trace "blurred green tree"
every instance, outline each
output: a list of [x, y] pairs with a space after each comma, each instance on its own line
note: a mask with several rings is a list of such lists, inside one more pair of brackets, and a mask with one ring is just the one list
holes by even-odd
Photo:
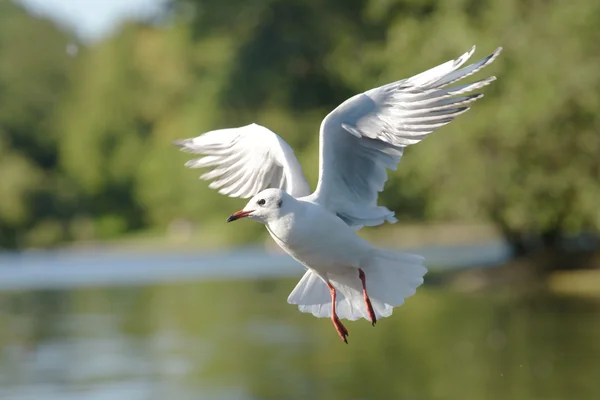
[[[482, 48], [490, 49], [500, 44], [506, 48], [494, 68], [500, 78], [486, 91], [487, 97], [475, 105], [473, 111], [409, 152], [393, 185], [407, 184], [426, 199], [426, 217], [436, 219], [461, 219], [486, 218], [495, 223], [517, 253], [527, 252], [537, 245], [555, 249], [564, 236], [587, 231], [598, 233], [600, 226], [600, 213], [597, 206], [600, 200], [600, 117], [597, 112], [600, 105], [600, 60], [594, 48], [600, 37], [600, 3], [593, 1], [563, 2], [509, 1], [481, 2], [461, 1], [439, 2], [433, 13], [417, 24], [398, 21], [386, 42], [384, 54], [419, 54], [419, 62], [425, 66], [434, 62], [434, 57], [475, 39]], [[399, 67], [388, 57], [385, 81], [406, 73], [404, 66]], [[421, 50], [406, 44], [415, 42], [419, 37]], [[386, 200], [391, 201], [393, 190], [384, 194]], [[401, 201], [394, 208], [401, 209]]]
[[[197, 180], [198, 173], [181, 168], [186, 158], [169, 145], [173, 139], [196, 136], [208, 130], [256, 122], [279, 132], [294, 148], [312, 185], [316, 184], [318, 169], [318, 127], [323, 116], [352, 94], [417, 73], [453, 58], [477, 43], [479, 58], [501, 44], [506, 49], [495, 63], [473, 79], [494, 74], [500, 77], [471, 111], [406, 153], [398, 172], [391, 175], [380, 202], [395, 210], [401, 221], [492, 221], [520, 255], [531, 250], [531, 242], [552, 249], [567, 235], [599, 231], [600, 119], [596, 112], [600, 105], [600, 60], [595, 50], [600, 34], [600, 4], [593, 0], [575, 2], [502, 0], [448, 0], [374, 0], [362, 1], [266, 0], [221, 2], [216, 0], [171, 0], [162, 26], [132, 22], [104, 41], [80, 50], [76, 58], [64, 51], [73, 38], [46, 21], [28, 15], [9, 1], [0, 2], [0, 136], [0, 245], [13, 247], [52, 244], [58, 240], [113, 236], [134, 230], [163, 229], [174, 220], [184, 218], [210, 227], [210, 237], [224, 237], [218, 229], [227, 213], [240, 206], [240, 200], [225, 198]], [[243, 242], [265, 233], [258, 224], [248, 224], [245, 230], [228, 230], [227, 240]]]
[[[600, 64], [595, 47], [600, 35], [600, 5], [596, 1], [562, 2], [544, 2], [512, 0], [484, 1], [455, 0], [443, 2], [419, 0], [328, 2], [268, 0], [224, 5], [218, 1], [172, 0], [175, 10], [180, 7], [190, 16], [198, 38], [225, 32], [237, 42], [236, 66], [220, 99], [222, 105], [232, 105], [237, 115], [255, 116], [257, 108], [267, 108], [270, 102], [282, 104], [300, 118], [303, 111], [312, 106], [323, 115], [351, 94], [413, 74], [457, 56], [475, 42], [487, 52], [502, 44], [506, 49], [495, 65], [483, 73], [497, 73], [501, 79], [486, 91], [488, 97], [474, 106], [475, 110], [408, 151], [398, 174], [392, 176], [381, 199], [404, 219], [491, 220], [508, 240], [517, 255], [529, 251], [532, 241], [552, 249], [566, 235], [587, 231], [599, 232], [600, 220], [597, 204], [600, 198], [599, 176], [600, 172], [600, 119], [596, 112], [599, 106]], [[319, 118], [314, 117], [310, 145], [304, 148], [316, 153], [316, 132]], [[295, 141], [295, 134], [288, 129], [281, 131], [286, 140]], [[315, 167], [308, 167], [309, 174], [315, 174]]]
[[50, 244], [63, 239], [65, 232], [62, 222], [72, 206], [68, 181], [58, 171], [58, 129], [55, 114], [69, 84], [69, 75], [75, 60], [67, 54], [67, 47], [72, 41], [72, 37], [49, 22], [29, 15], [10, 1], [2, 0], [0, 4], [0, 248]]

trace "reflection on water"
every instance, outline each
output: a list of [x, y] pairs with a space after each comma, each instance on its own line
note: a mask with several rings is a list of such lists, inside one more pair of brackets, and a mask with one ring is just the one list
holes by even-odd
[[[250, 247], [224, 253], [220, 252], [207, 254], [187, 251], [156, 252], [148, 251], [143, 252], [63, 251], [48, 251], [7, 254], [0, 253], [0, 290], [31, 289], [61, 289], [86, 286], [99, 286], [134, 285], [173, 281], [236, 278], [261, 278], [277, 276], [297, 276], [302, 274], [302, 266], [281, 251], [276, 254], [269, 254], [260, 248]], [[493, 266], [506, 261], [510, 253], [509, 249], [504, 243], [495, 242], [484, 244], [453, 246], [430, 246], [406, 250], [426, 257], [428, 268], [449, 270], [458, 267], [463, 268], [471, 266]], [[388, 249], [396, 252], [401, 249]]]
[[336, 335], [329, 320], [300, 313], [285, 301], [296, 282], [295, 278], [177, 283], [0, 293], [0, 399], [62, 399], [126, 400], [147, 399], [443, 399], [478, 400], [487, 399], [580, 399], [600, 399], [600, 303], [538, 294], [520, 295], [508, 292], [458, 294], [439, 288], [424, 287], [389, 319], [381, 320], [374, 329], [367, 321], [348, 322], [350, 345], [343, 344]]

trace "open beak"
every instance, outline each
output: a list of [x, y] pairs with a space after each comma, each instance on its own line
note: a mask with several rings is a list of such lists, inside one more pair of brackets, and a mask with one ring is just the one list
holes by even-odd
[[243, 218], [247, 217], [255, 210], [245, 211], [241, 210], [234, 213], [230, 216], [227, 218], [226, 222], [230, 222]]

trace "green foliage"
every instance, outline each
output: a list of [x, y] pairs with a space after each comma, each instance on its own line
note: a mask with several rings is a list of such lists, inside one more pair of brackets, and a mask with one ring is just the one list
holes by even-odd
[[[600, 218], [597, 207], [600, 196], [598, 182], [600, 170], [600, 118], [597, 113], [600, 103], [600, 74], [598, 53], [593, 50], [600, 36], [600, 5], [596, 2], [534, 2], [505, 1], [492, 3], [478, 14], [478, 24], [461, 25], [465, 37], [476, 37], [485, 47], [492, 47], [491, 39], [505, 46], [505, 50], [495, 66], [499, 80], [485, 93], [489, 95], [474, 106], [474, 110], [415, 149], [406, 158], [398, 178], [403, 179], [406, 174], [414, 174], [427, 195], [427, 215], [436, 218], [491, 218], [509, 236], [522, 237], [531, 233], [576, 233], [585, 229], [599, 230]], [[437, 17], [439, 35], [429, 35], [433, 43], [443, 43], [443, 37], [451, 37], [442, 24], [444, 12]], [[469, 2], [455, 2], [464, 5], [463, 15], [468, 15]], [[477, 34], [483, 28], [486, 35]]]
[[[70, 57], [64, 51], [71, 38], [47, 22], [28, 15], [8, 1], [0, 3], [0, 246], [50, 245], [58, 240], [114, 236], [136, 229], [163, 228], [182, 217], [218, 234], [225, 217], [245, 202], [221, 196], [197, 180], [198, 172], [182, 168], [187, 157], [169, 145], [173, 139], [196, 136], [208, 130], [256, 122], [272, 128], [293, 146], [313, 187], [316, 183], [318, 167], [318, 125], [327, 112], [354, 93], [409, 76], [450, 59], [478, 44], [477, 57], [482, 57], [499, 45], [506, 48], [497, 61], [473, 79], [494, 74], [499, 78], [469, 112], [422, 143], [407, 150], [398, 172], [392, 174], [380, 201], [396, 211], [401, 220], [491, 220], [514, 244], [532, 235], [552, 237], [600, 228], [599, 199], [600, 155], [600, 59], [596, 50], [600, 34], [600, 4], [596, 1], [446, 0], [376, 0], [362, 1], [264, 0], [260, 1], [172, 0], [170, 22], [161, 27], [138, 24], [125, 25], [117, 34]], [[257, 224], [247, 224], [243, 230], [235, 230], [234, 241], [244, 242], [264, 233]]]
[[68, 85], [69, 74], [75, 61], [64, 51], [71, 38], [49, 22], [33, 18], [10, 2], [0, 0], [0, 247], [14, 247], [53, 243], [64, 238], [66, 234], [58, 221], [68, 219], [71, 194], [64, 176], [57, 169], [58, 153], [57, 146], [59, 128], [56, 123], [55, 115]]

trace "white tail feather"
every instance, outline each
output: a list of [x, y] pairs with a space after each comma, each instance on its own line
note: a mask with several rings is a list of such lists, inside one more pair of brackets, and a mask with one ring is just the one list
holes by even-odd
[[[370, 258], [360, 266], [365, 273], [367, 291], [376, 315], [377, 319], [390, 316], [394, 308], [403, 304], [405, 299], [414, 294], [416, 290], [423, 282], [423, 277], [428, 270], [422, 265], [424, 259], [420, 256], [376, 250]], [[305, 274], [288, 298], [288, 303], [298, 305], [301, 312], [311, 313], [315, 316], [320, 318], [331, 317], [331, 299], [329, 291], [324, 279], [328, 280], [336, 289], [336, 312], [340, 319], [356, 320], [362, 318], [369, 319], [362, 293], [362, 285], [356, 268], [349, 268], [321, 274], [310, 268]]]

